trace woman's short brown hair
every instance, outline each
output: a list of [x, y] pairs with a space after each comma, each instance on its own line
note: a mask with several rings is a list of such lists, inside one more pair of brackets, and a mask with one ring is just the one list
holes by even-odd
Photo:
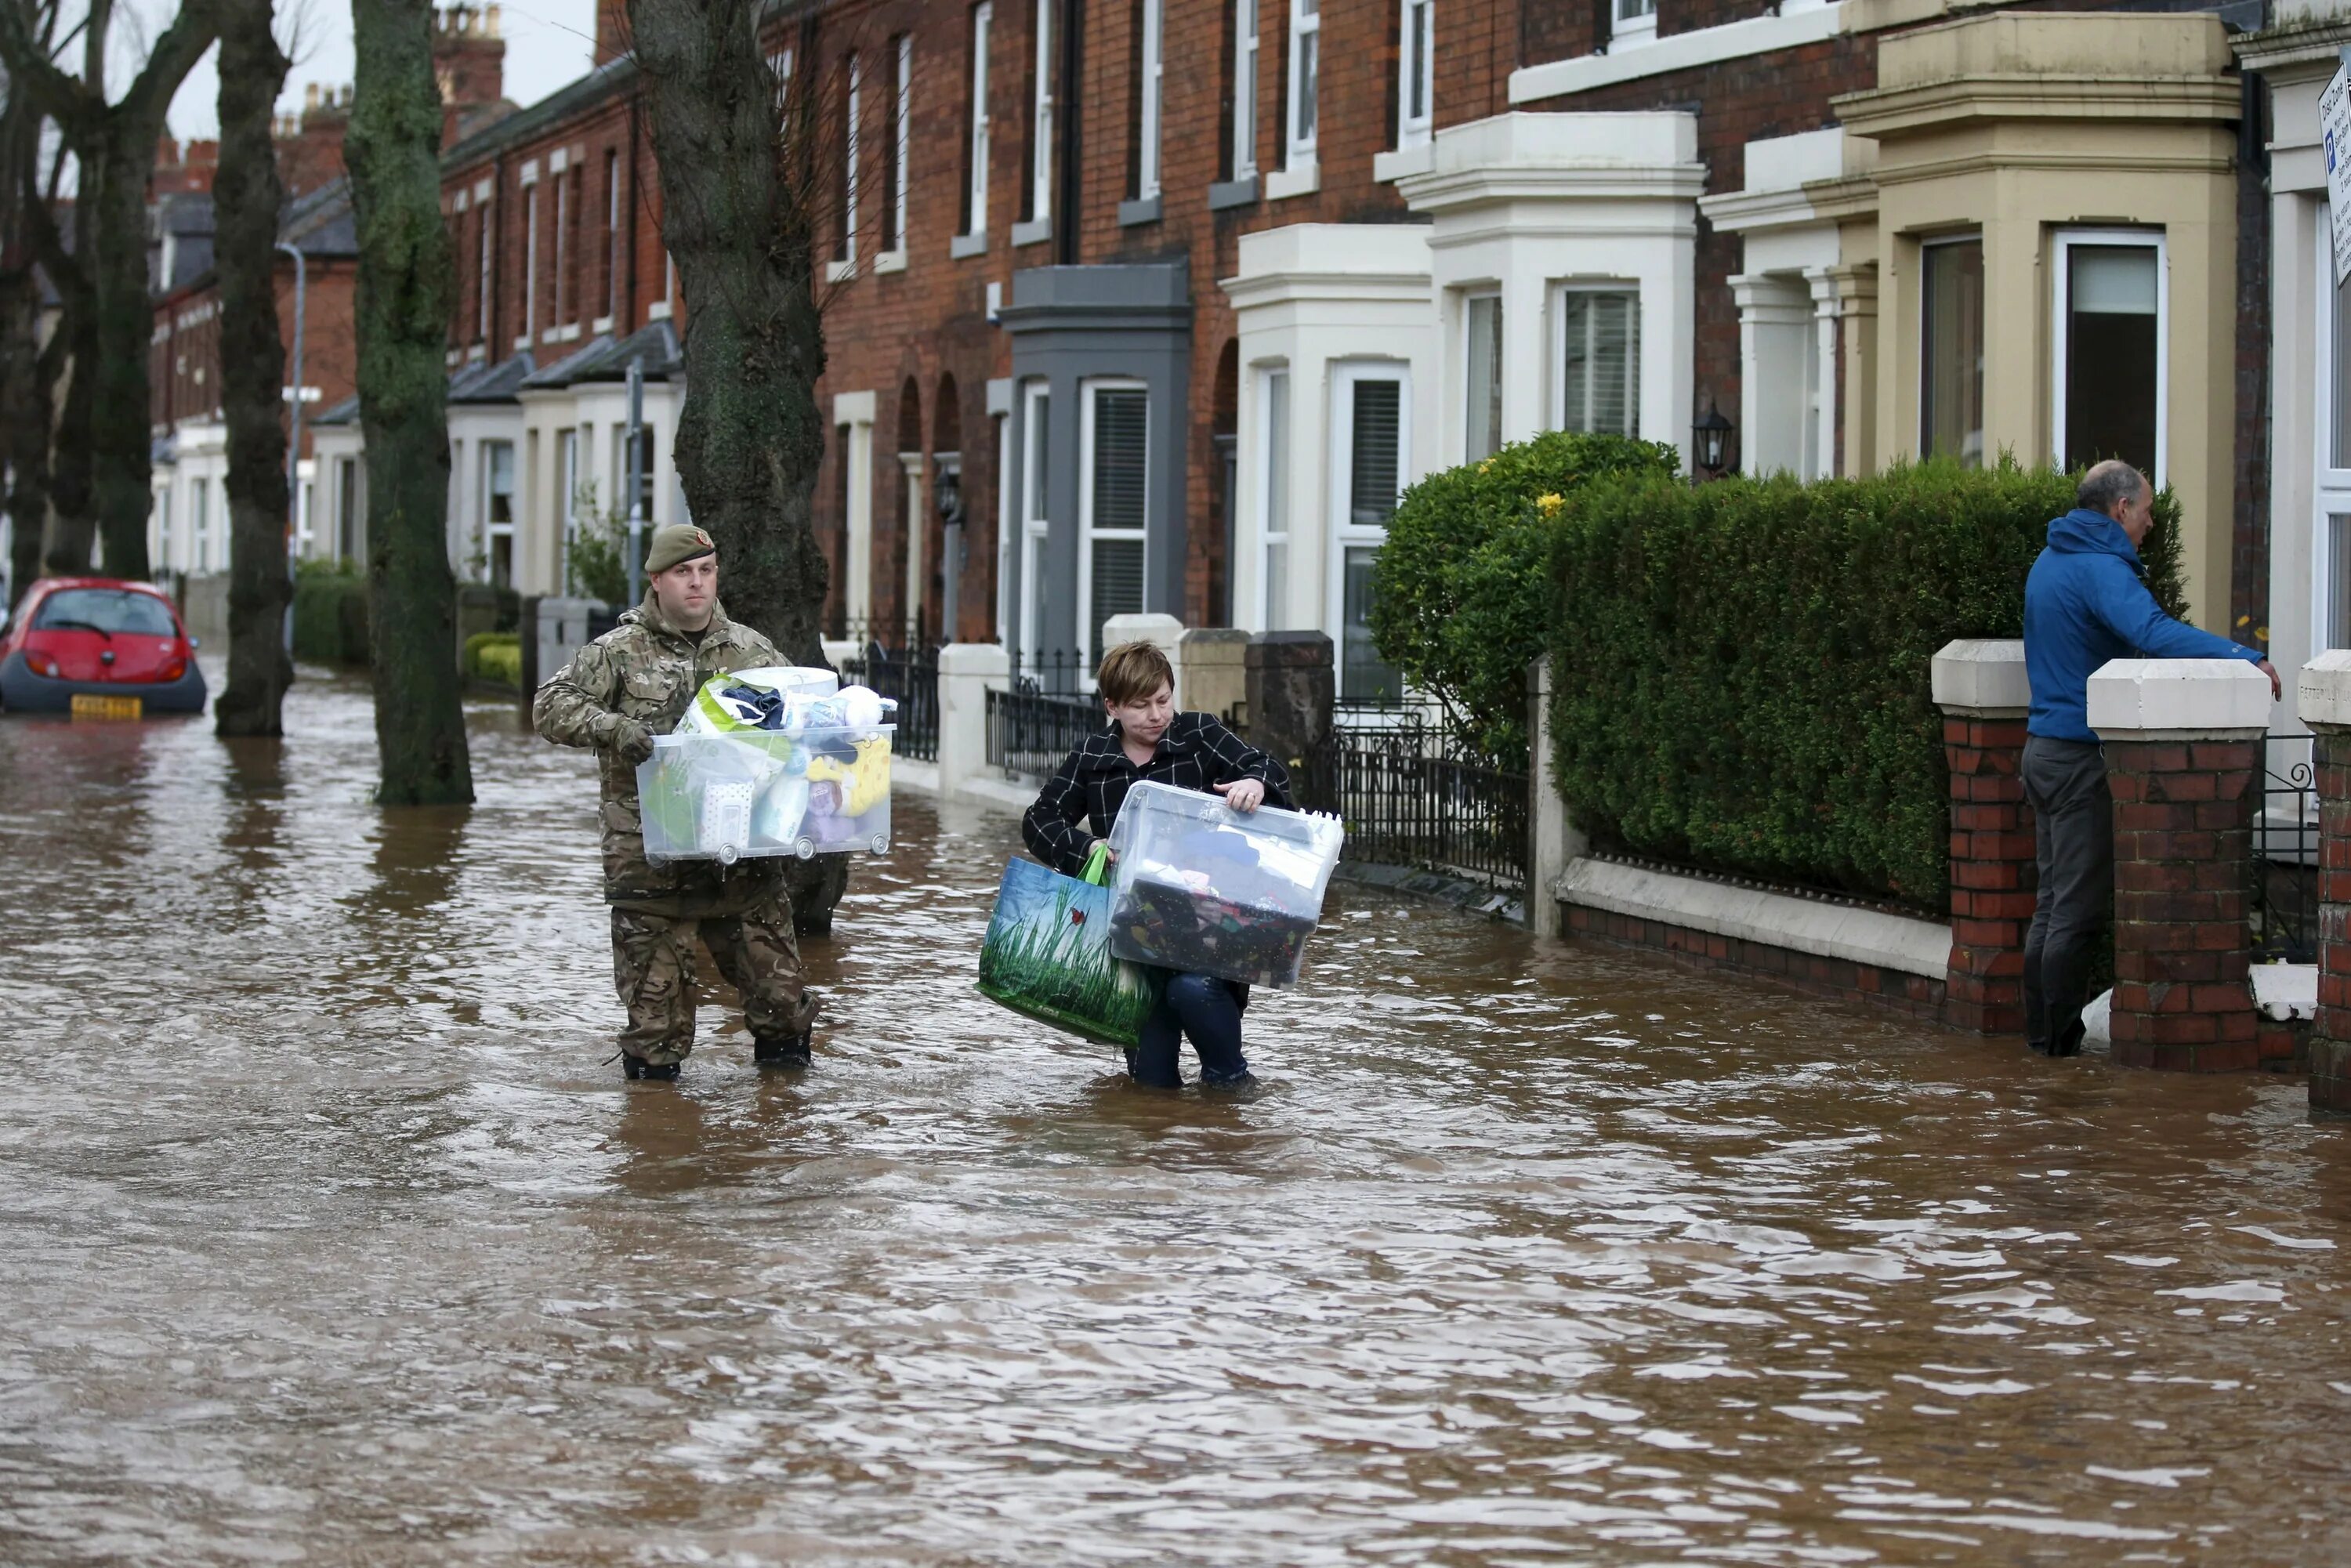
[[1153, 643], [1136, 640], [1112, 648], [1103, 654], [1096, 674], [1098, 694], [1113, 706], [1145, 700], [1165, 685], [1172, 691], [1174, 681], [1172, 666], [1165, 653]]

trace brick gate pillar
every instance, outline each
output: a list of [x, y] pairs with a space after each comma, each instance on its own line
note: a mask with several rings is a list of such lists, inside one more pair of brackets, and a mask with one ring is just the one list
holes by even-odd
[[2309, 1104], [2314, 1109], [2351, 1112], [2351, 650], [2329, 650], [2301, 670], [2296, 681], [2298, 711], [2314, 736], [2313, 780], [2320, 816], [2318, 892], [2320, 897], [2318, 1009], [2309, 1044]]
[[1943, 739], [1949, 774], [1950, 824], [1949, 873], [1952, 941], [1947, 968], [1944, 1019], [1950, 1026], [1989, 1034], [2019, 1034], [2024, 1028], [2022, 982], [2025, 937], [2034, 911], [2035, 852], [2032, 813], [2023, 798], [2020, 768], [2030, 696], [2021, 640], [1959, 640], [1948, 644], [1932, 659], [1932, 695], [1943, 713]]
[[2115, 812], [2116, 982], [2112, 1010], [2113, 1059], [2125, 1065], [2200, 1071], [2249, 1070], [2258, 1065], [2258, 1019], [2249, 985], [2251, 936], [2247, 921], [2252, 813], [2260, 800], [2255, 785], [2272, 707], [2268, 678], [2248, 663], [2230, 660], [2116, 660], [2097, 671], [2088, 682], [2088, 721], [2104, 743]]

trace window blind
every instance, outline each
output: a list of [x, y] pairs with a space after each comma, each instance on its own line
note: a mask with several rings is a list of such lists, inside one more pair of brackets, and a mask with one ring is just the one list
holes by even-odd
[[1562, 297], [1564, 347], [1562, 428], [1570, 431], [1635, 435], [1637, 420], [1637, 296], [1628, 291], [1572, 290]]
[[1395, 380], [1359, 380], [1353, 382], [1351, 452], [1350, 521], [1356, 526], [1384, 527], [1395, 508], [1398, 486], [1401, 385]]

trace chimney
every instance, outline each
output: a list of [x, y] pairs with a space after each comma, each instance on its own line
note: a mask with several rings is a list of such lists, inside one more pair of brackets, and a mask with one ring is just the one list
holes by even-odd
[[505, 46], [499, 35], [499, 6], [460, 3], [436, 11], [432, 48], [434, 70], [441, 90], [443, 111], [443, 148], [447, 149], [485, 120], [486, 113], [503, 102], [503, 59]]
[[632, 52], [626, 0], [597, 0], [593, 62], [599, 67]]

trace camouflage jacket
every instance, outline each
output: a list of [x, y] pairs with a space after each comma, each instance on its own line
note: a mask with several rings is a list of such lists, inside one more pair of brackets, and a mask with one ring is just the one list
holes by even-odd
[[634, 719], [654, 736], [670, 733], [704, 682], [712, 674], [786, 663], [765, 636], [731, 621], [720, 606], [698, 645], [664, 621], [650, 591], [642, 604], [622, 615], [613, 630], [581, 648], [568, 664], [538, 690], [533, 711], [535, 727], [548, 741], [596, 750], [601, 786], [600, 815], [606, 902], [649, 914], [687, 917], [737, 914], [772, 892], [781, 875], [781, 862], [754, 859], [729, 868], [701, 860], [653, 866], [644, 857], [635, 771], [612, 750], [622, 719]]

